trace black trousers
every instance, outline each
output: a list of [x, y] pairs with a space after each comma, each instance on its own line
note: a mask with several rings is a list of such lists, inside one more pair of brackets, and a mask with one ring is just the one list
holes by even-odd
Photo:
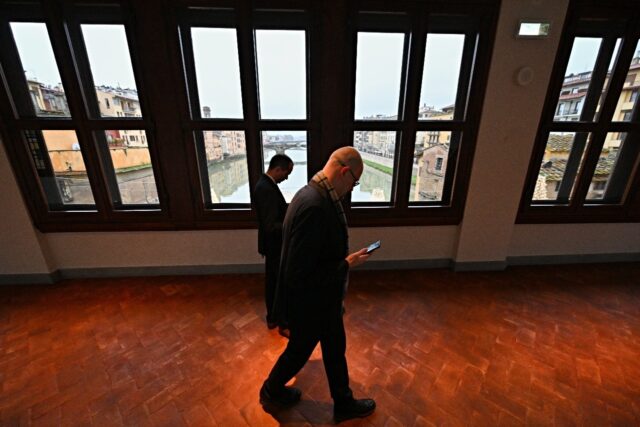
[[341, 301], [332, 305], [328, 311], [323, 313], [320, 319], [316, 318], [311, 320], [302, 318], [306, 312], [307, 316], [317, 310], [305, 310], [299, 306], [294, 310], [300, 313], [290, 318], [290, 329], [291, 333], [287, 347], [272, 369], [267, 380], [267, 387], [277, 393], [285, 384], [299, 372], [308, 360], [316, 346], [320, 341], [325, 371], [328, 379], [331, 395], [334, 401], [339, 403], [348, 401], [353, 398], [349, 383], [348, 369], [345, 355], [346, 347], [346, 339], [342, 314], [342, 305]]
[[281, 326], [283, 326], [280, 317], [274, 310], [274, 301], [277, 287], [280, 259], [280, 252], [272, 254], [265, 254], [265, 299], [267, 314], [267, 322], [272, 323], [276, 323]]

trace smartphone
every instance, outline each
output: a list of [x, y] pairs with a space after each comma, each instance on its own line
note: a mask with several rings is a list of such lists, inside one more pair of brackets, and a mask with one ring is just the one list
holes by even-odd
[[369, 254], [380, 248], [381, 244], [381, 242], [382, 241], [378, 240], [367, 247], [367, 249], [366, 253]]

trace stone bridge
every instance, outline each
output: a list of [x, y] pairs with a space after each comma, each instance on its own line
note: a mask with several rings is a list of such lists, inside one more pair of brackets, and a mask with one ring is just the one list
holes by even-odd
[[288, 150], [306, 150], [307, 144], [307, 140], [294, 140], [290, 141], [281, 141], [264, 143], [263, 146], [264, 149], [273, 149], [278, 154], [284, 154]]

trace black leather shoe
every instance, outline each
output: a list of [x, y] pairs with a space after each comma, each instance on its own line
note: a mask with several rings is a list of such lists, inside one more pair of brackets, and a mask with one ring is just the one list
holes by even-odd
[[373, 413], [376, 407], [376, 402], [372, 399], [355, 399], [346, 403], [336, 404], [334, 406], [334, 418], [336, 423], [340, 423], [340, 422], [355, 418], [362, 418], [368, 416]]
[[285, 327], [279, 326], [279, 330], [278, 331], [280, 335], [288, 339], [290, 338], [290, 331], [289, 329]]
[[291, 406], [300, 401], [302, 392], [299, 388], [285, 386], [282, 390], [277, 393], [274, 393], [268, 389], [266, 382], [265, 381], [260, 391], [260, 402], [263, 406], [268, 405], [276, 405], [280, 407], [286, 407]]
[[270, 321], [268, 317], [267, 318], [267, 326], [269, 330], [276, 328], [278, 325], [278, 323], [273, 321]]

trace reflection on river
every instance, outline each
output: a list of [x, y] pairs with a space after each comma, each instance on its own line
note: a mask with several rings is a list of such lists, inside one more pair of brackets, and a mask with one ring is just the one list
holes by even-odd
[[365, 169], [361, 177], [359, 186], [354, 188], [351, 198], [352, 201], [357, 202], [366, 202], [373, 201], [377, 202], [386, 201], [390, 201], [391, 188], [392, 184], [392, 175], [389, 174], [365, 165]]
[[[209, 164], [208, 171], [211, 188], [211, 197], [212, 203], [250, 203], [250, 192], [246, 156], [237, 156], [239, 157], [228, 158], [223, 161]], [[351, 200], [360, 202], [373, 201], [389, 201], [392, 182], [391, 175], [369, 167], [365, 167], [365, 171], [360, 180], [360, 185], [354, 189]], [[288, 180], [278, 184], [287, 202], [291, 201], [296, 192], [308, 182], [307, 169], [306, 150], [300, 149], [290, 149], [285, 152], [294, 162], [294, 168]], [[268, 168], [269, 161], [276, 152], [272, 150], [266, 150], [265, 155], [264, 171]]]
[[211, 189], [211, 202], [215, 204], [218, 203], [250, 203], [250, 194], [248, 178], [248, 170], [246, 156], [233, 156], [219, 162], [211, 163], [208, 167], [208, 172]]

